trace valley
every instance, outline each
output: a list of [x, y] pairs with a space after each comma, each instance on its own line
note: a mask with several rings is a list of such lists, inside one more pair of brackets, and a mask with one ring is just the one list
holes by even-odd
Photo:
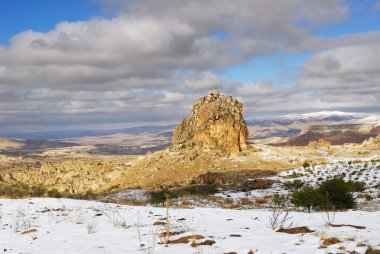
[[[176, 128], [166, 126], [126, 130], [115, 133], [109, 131], [70, 136], [66, 131], [64, 136], [47, 139], [41, 132], [38, 139], [0, 138], [0, 235], [5, 241], [0, 247], [8, 253], [38, 252], [45, 253], [53, 251], [47, 242], [54, 241], [64, 252], [81, 253], [116, 253], [125, 252], [138, 253], [306, 253], [369, 253], [379, 247], [377, 222], [380, 206], [380, 140], [378, 123], [366, 122], [367, 117], [336, 112], [289, 116], [275, 120], [245, 121], [242, 112], [242, 104], [231, 97], [213, 91], [195, 102], [188, 117], [181, 120]], [[341, 190], [344, 194], [336, 201], [330, 196]], [[276, 248], [270, 245], [268, 236], [277, 242]], [[126, 239], [128, 244], [120, 244], [120, 239]], [[338, 185], [341, 189], [329, 191]], [[223, 222], [224, 229], [217, 226]], [[75, 241], [81, 237], [81, 243]]]

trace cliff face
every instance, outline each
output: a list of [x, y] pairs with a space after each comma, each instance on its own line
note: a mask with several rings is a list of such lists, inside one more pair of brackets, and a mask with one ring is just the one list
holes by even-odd
[[176, 145], [181, 144], [185, 146], [195, 146], [202, 148], [216, 149], [221, 151], [226, 155], [235, 155], [247, 148], [247, 142], [249, 134], [247, 126], [242, 114], [243, 110], [242, 104], [230, 96], [221, 95], [216, 91], [212, 91], [207, 95], [197, 100], [193, 106], [188, 117], [183, 119], [175, 129], [173, 135], [172, 144]]

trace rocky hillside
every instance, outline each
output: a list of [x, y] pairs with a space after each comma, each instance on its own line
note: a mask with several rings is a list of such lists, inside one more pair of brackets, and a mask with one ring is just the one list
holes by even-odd
[[380, 126], [376, 125], [366, 124], [344, 124], [340, 125], [317, 125], [308, 127], [302, 130], [303, 131], [299, 134], [290, 138], [287, 142], [280, 143], [275, 145], [305, 146], [309, 144], [312, 141], [324, 140], [329, 142], [333, 145], [339, 145], [347, 143], [362, 143], [363, 141], [372, 137], [375, 137], [380, 134]]
[[216, 91], [212, 91], [207, 95], [197, 100], [192, 108], [188, 117], [181, 120], [180, 124], [175, 128], [172, 140], [172, 144], [176, 145], [180, 144], [186, 146], [196, 146], [200, 148], [207, 148], [220, 150], [227, 155], [235, 155], [247, 148], [248, 132], [247, 126], [242, 114], [243, 110], [243, 104], [234, 99], [230, 96], [221, 95]]

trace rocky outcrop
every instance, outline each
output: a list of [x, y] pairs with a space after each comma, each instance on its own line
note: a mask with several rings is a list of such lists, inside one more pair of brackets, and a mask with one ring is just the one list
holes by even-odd
[[331, 143], [330, 142], [323, 139], [319, 139], [318, 141], [310, 141], [308, 145], [308, 148], [311, 149], [320, 149], [327, 148], [327, 149], [331, 147]]
[[363, 141], [363, 146], [366, 147], [372, 147], [372, 146], [377, 148], [380, 149], [380, 136], [379, 134], [376, 138], [372, 137], [367, 140]]
[[63, 193], [73, 194], [84, 193], [88, 191], [95, 192], [100, 192], [109, 189], [113, 187], [113, 182], [120, 178], [124, 174], [126, 166], [123, 164], [107, 162], [108, 163], [86, 161], [73, 159], [60, 162], [48, 162], [44, 161], [38, 162], [41, 164], [40, 168], [28, 168], [28, 165], [20, 165], [20, 168], [11, 170], [0, 171], [0, 183], [13, 184], [17, 184], [17, 183], [29, 186], [38, 186], [42, 185], [48, 189], [54, 188]]
[[188, 117], [183, 119], [175, 129], [173, 135], [172, 144], [176, 145], [180, 144], [184, 146], [195, 146], [201, 148], [218, 149], [225, 155], [235, 155], [247, 148], [248, 132], [247, 126], [242, 114], [243, 110], [243, 104], [229, 96], [221, 95], [216, 91], [212, 91], [207, 95], [197, 100], [193, 106]]

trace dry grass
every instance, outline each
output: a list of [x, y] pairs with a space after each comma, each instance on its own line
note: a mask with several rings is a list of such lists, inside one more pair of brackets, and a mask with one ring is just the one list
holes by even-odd
[[321, 239], [322, 241], [321, 246], [320, 244], [320, 248], [328, 248], [326, 247], [334, 244], [341, 243], [342, 241], [336, 237], [332, 237], [328, 238]]

